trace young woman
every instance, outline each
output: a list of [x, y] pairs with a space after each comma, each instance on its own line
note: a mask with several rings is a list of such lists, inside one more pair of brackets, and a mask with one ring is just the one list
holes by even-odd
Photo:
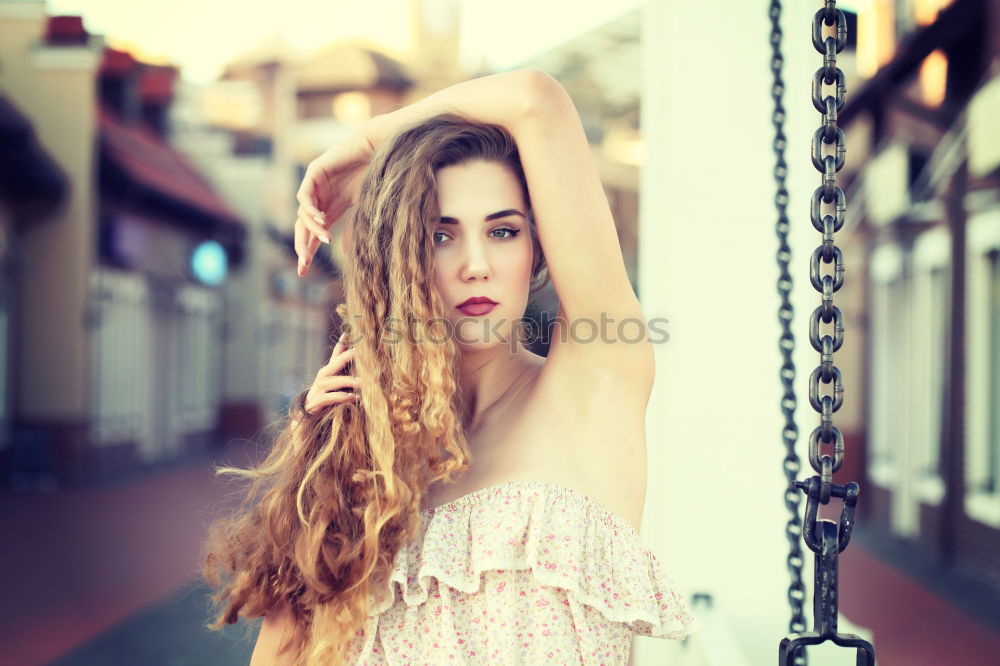
[[[373, 120], [362, 131], [318, 157], [304, 174], [295, 231], [300, 276], [339, 219], [344, 216], [346, 302], [337, 306], [345, 331], [265, 460], [253, 470], [223, 469], [252, 479], [252, 490], [240, 512], [214, 526], [206, 567], [220, 610], [214, 628], [244, 617], [264, 617], [251, 664], [356, 664], [625, 664], [633, 635], [683, 638], [699, 626], [654, 555], [638, 538], [646, 486], [645, 415], [655, 368], [640, 306], [627, 277], [615, 226], [575, 105], [557, 80], [539, 71], [518, 70], [466, 81]], [[528, 351], [522, 317], [530, 294], [551, 278], [561, 304], [545, 358]]]

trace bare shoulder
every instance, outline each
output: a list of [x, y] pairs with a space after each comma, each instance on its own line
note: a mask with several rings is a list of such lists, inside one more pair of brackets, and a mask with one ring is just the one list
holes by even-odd
[[286, 607], [282, 606], [267, 614], [264, 618], [250, 662], [248, 666], [290, 666], [293, 662], [290, 651], [280, 655], [278, 653], [281, 648], [294, 633], [294, 618], [290, 610]]

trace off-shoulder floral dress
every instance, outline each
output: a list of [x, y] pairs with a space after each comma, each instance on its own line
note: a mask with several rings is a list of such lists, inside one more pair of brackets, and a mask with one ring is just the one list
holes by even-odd
[[524, 480], [507, 482], [476, 490], [440, 507], [425, 510], [419, 538], [398, 553], [387, 589], [372, 596], [368, 625], [358, 631], [348, 648], [348, 663], [364, 666], [381, 665], [440, 666], [450, 664], [530, 665], [541, 664], [625, 665], [634, 635], [678, 640], [701, 628], [661, 564], [630, 523], [585, 494], [554, 483]]

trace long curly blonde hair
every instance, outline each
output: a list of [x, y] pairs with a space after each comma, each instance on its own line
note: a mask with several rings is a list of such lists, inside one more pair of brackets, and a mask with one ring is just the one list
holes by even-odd
[[[364, 631], [372, 591], [386, 589], [395, 556], [416, 537], [424, 493], [433, 482], [451, 481], [472, 462], [463, 430], [469, 416], [457, 372], [460, 351], [446, 329], [445, 309], [433, 283], [433, 233], [440, 214], [435, 176], [439, 169], [473, 160], [491, 161], [507, 166], [519, 180], [528, 210], [534, 258], [531, 294], [544, 287], [549, 280], [530, 208], [528, 189], [515, 141], [504, 127], [471, 121], [455, 114], [442, 114], [405, 128], [375, 151], [365, 173], [349, 225], [345, 301], [336, 307], [356, 356], [345, 372], [360, 378], [359, 401], [340, 403], [312, 415], [301, 410], [305, 391], [278, 425], [278, 435], [264, 460], [249, 469], [218, 467], [215, 473], [234, 475], [250, 482], [241, 507], [210, 525], [203, 575], [214, 590], [215, 620], [208, 625], [212, 630], [285, 607], [294, 619], [294, 632], [282, 646], [296, 664], [344, 664], [346, 646]], [[392, 327], [404, 321], [405, 336]]]

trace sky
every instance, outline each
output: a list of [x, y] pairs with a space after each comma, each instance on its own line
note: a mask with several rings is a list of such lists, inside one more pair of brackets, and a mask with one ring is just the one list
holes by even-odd
[[[85, 27], [91, 32], [104, 34], [115, 48], [127, 47], [145, 59], [181, 65], [183, 78], [195, 83], [205, 83], [215, 79], [224, 63], [261, 42], [279, 36], [306, 55], [337, 39], [363, 37], [382, 45], [390, 54], [401, 55], [409, 45], [410, 0], [286, 0], [260, 4], [235, 0], [47, 0], [49, 13], [83, 15]], [[643, 4], [643, 0], [549, 0], [425, 0], [431, 17], [453, 5], [460, 12], [460, 56], [462, 65], [471, 71], [483, 64], [493, 69], [507, 69]]]

